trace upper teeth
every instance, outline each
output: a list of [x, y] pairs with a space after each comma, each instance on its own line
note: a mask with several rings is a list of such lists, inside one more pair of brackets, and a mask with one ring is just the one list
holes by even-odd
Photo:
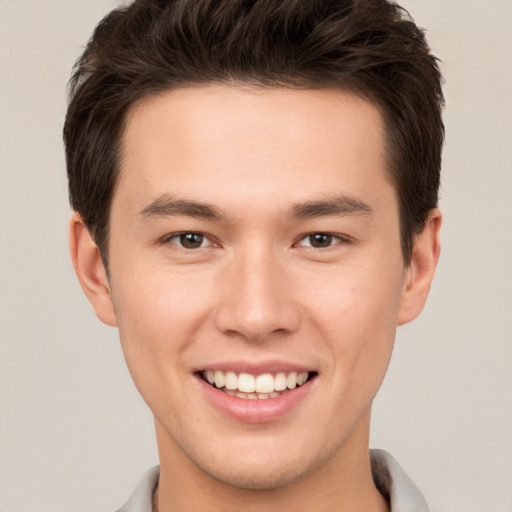
[[287, 389], [293, 389], [305, 383], [308, 378], [308, 372], [299, 373], [295, 372], [286, 373], [280, 372], [274, 375], [267, 373], [255, 376], [247, 373], [243, 373], [237, 374], [231, 371], [226, 372], [220, 371], [206, 371], [205, 376], [207, 381], [218, 388], [225, 388], [229, 390], [238, 390], [244, 393], [270, 393]]

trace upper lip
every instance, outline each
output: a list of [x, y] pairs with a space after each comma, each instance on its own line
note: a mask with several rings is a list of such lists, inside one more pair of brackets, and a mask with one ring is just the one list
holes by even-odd
[[214, 371], [221, 371], [226, 372], [231, 371], [238, 374], [242, 373], [246, 373], [254, 375], [259, 375], [269, 373], [276, 373], [281, 372], [288, 373], [295, 372], [299, 373], [315, 371], [311, 366], [282, 360], [252, 361], [234, 360], [232, 361], [220, 361], [213, 363], [209, 363], [197, 369], [197, 372]]

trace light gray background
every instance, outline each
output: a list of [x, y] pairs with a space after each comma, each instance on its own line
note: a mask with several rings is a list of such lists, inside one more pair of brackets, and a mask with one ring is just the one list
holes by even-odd
[[[75, 280], [67, 252], [67, 197], [61, 131], [65, 107], [65, 86], [73, 63], [96, 23], [116, 2], [109, 0], [0, 0], [0, 339], [0, 512], [113, 511], [125, 500], [143, 472], [157, 461], [151, 416], [133, 387], [124, 363], [115, 330], [99, 324]], [[442, 207], [445, 216], [442, 256], [428, 306], [421, 318], [399, 331], [393, 362], [374, 409], [372, 445], [391, 451], [426, 495], [433, 512], [512, 512], [512, 200], [512, 103], [512, 0], [403, 0], [420, 26], [427, 28], [431, 45], [444, 62], [447, 103]]]

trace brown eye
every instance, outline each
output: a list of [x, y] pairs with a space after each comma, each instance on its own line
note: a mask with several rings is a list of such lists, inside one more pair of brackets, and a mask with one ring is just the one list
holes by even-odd
[[338, 236], [326, 233], [315, 233], [304, 236], [297, 245], [301, 247], [322, 248], [328, 248], [339, 243], [342, 239]]
[[321, 248], [328, 247], [332, 245], [333, 237], [332, 235], [320, 233], [315, 233], [317, 234], [310, 235], [310, 242], [311, 246], [317, 248]]
[[200, 233], [188, 232], [184, 232], [182, 233], [178, 233], [171, 236], [164, 240], [165, 243], [170, 243], [184, 249], [196, 249], [206, 247], [212, 244], [210, 240], [204, 235]]
[[187, 249], [195, 249], [201, 247], [204, 241], [204, 236], [200, 234], [194, 233], [184, 233], [179, 236], [179, 241], [182, 246]]

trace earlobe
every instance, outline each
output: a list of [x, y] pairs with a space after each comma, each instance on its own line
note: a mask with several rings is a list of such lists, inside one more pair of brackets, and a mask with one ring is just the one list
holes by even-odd
[[82, 288], [92, 305], [98, 318], [107, 325], [113, 326], [117, 326], [117, 320], [111, 296], [110, 286], [104, 266], [98, 248], [94, 242], [83, 220], [79, 214], [75, 212], [71, 216], [69, 228], [69, 243], [71, 256], [74, 268], [79, 281]]
[[413, 253], [408, 267], [406, 271], [402, 293], [398, 321], [398, 326], [410, 322], [420, 314], [426, 302], [439, 257], [440, 251], [440, 232], [442, 216], [438, 209], [434, 209], [430, 213], [424, 228], [422, 232], [415, 236], [414, 242]]

